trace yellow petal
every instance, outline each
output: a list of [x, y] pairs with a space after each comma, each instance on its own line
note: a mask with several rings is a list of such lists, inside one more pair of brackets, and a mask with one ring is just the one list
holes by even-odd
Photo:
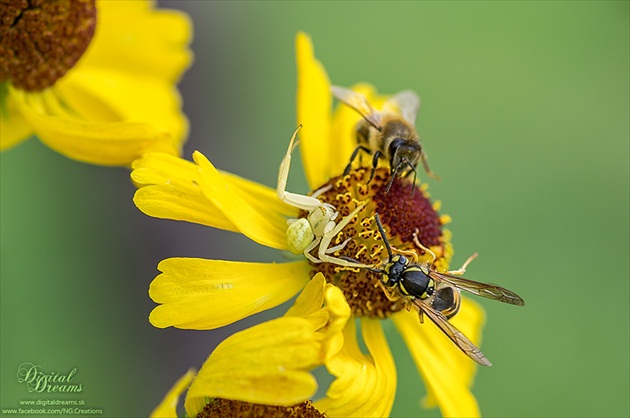
[[15, 104], [10, 94], [6, 83], [0, 83], [0, 89], [2, 89], [0, 96], [0, 151], [3, 151], [29, 138], [33, 134], [32, 129], [28, 123], [17, 109]]
[[319, 346], [319, 339], [314, 325], [308, 319], [297, 317], [282, 317], [258, 325], [232, 335], [222, 342], [209, 357], [200, 370], [196, 379], [189, 389], [185, 403], [187, 413], [191, 416], [196, 416], [202, 406], [204, 397], [218, 397], [254, 403], [280, 405], [292, 405], [308, 399], [314, 394], [317, 387], [316, 380], [308, 371], [320, 363]]
[[[443, 417], [471, 417], [480, 416], [478, 405], [476, 400], [470, 389], [477, 365], [464, 354], [430, 321], [420, 324], [417, 313], [403, 311], [393, 316], [394, 323], [405, 340], [418, 369], [426, 384], [429, 395], [425, 402], [425, 407], [439, 406]], [[462, 305], [459, 313], [450, 321], [474, 343], [478, 345], [483, 318], [483, 311], [479, 305], [467, 298], [462, 298]]]
[[68, 157], [93, 164], [127, 166], [144, 153], [152, 151], [175, 154], [179, 152], [178, 147], [170, 133], [159, 129], [150, 124], [138, 122], [119, 122], [113, 123], [91, 122], [45, 113], [49, 111], [58, 111], [48, 102], [43, 102], [46, 98], [45, 92], [37, 93], [27, 93], [10, 87], [10, 93], [21, 113], [41, 140], [53, 149]]
[[310, 265], [303, 261], [290, 263], [274, 264], [235, 262], [187, 258], [170, 258], [161, 262], [157, 268], [163, 273], [158, 275], [151, 284], [149, 294], [154, 301], [161, 304], [151, 312], [149, 319], [154, 326], [161, 328], [172, 326], [185, 329], [213, 329], [229, 324], [253, 314], [276, 306], [291, 298], [302, 288], [309, 278]]
[[192, 222], [231, 231], [238, 232], [236, 226], [209, 200], [204, 196], [201, 187], [201, 178], [197, 166], [191, 162], [171, 155], [159, 153], [150, 153], [135, 161], [132, 166], [131, 180], [140, 187], [134, 195], [134, 202], [139, 209], [146, 214], [157, 218], [178, 220]]
[[98, 22], [93, 40], [77, 67], [95, 67], [106, 68], [127, 73], [148, 74], [176, 82], [182, 73], [192, 62], [192, 54], [188, 46], [192, 37], [192, 27], [190, 19], [186, 14], [175, 10], [155, 9], [153, 1], [119, 1], [97, 1]]
[[168, 132], [174, 139], [179, 148], [188, 134], [188, 122], [181, 109], [181, 99], [179, 93], [170, 80], [145, 74], [137, 74], [118, 72], [105, 68], [90, 68], [83, 67], [79, 70], [70, 72], [54, 86], [55, 92], [86, 121], [99, 122], [139, 122], [151, 124], [161, 131]]
[[314, 403], [316, 408], [331, 417], [377, 417], [388, 416], [393, 404], [396, 388], [396, 374], [395, 365], [380, 324], [380, 320], [363, 318], [361, 322], [364, 340], [371, 356], [362, 354], [356, 341], [355, 321], [349, 321], [344, 332], [345, 343], [342, 351], [328, 361], [327, 366], [331, 374], [336, 375], [336, 380], [330, 385], [325, 398]]
[[[134, 196], [134, 202], [139, 209], [148, 215], [160, 218], [179, 220], [197, 223], [235, 232], [241, 232], [238, 226], [244, 223], [235, 224], [224, 210], [217, 206], [211, 191], [204, 192], [205, 183], [196, 164], [177, 157], [158, 153], [150, 153], [135, 161], [132, 166], [131, 178], [140, 188]], [[286, 229], [285, 215], [296, 215], [295, 209], [281, 202], [273, 189], [222, 171], [217, 177], [217, 172], [212, 166], [211, 171], [221, 184], [238, 194], [241, 202], [245, 201], [247, 207], [255, 205], [258, 211], [268, 218], [268, 222], [278, 223], [273, 233]], [[281, 248], [286, 247], [286, 234], [283, 230]], [[265, 245], [269, 240], [261, 242]]]
[[305, 317], [312, 314], [320, 309], [324, 301], [325, 294], [324, 290], [326, 287], [326, 281], [322, 273], [317, 273], [308, 283], [297, 298], [292, 307], [283, 315], [287, 317], [294, 316], [298, 316]]
[[233, 223], [240, 232], [256, 242], [269, 247], [283, 250], [287, 249], [286, 236], [286, 221], [281, 215], [272, 212], [260, 202], [253, 201], [245, 197], [232, 187], [203, 154], [195, 152], [192, 157], [198, 165], [202, 183], [202, 194], [209, 200]]
[[195, 369], [190, 369], [185, 375], [180, 378], [168, 392], [163, 400], [150, 415], [151, 418], [177, 418], [176, 408], [179, 400], [179, 397], [189, 385], [195, 375]]
[[297, 123], [303, 125], [300, 135], [300, 142], [302, 159], [308, 182], [312, 191], [319, 188], [330, 179], [330, 160], [331, 150], [335, 149], [330, 133], [332, 97], [330, 91], [330, 83], [325, 70], [321, 63], [315, 58], [310, 37], [302, 32], [298, 32], [296, 40], [296, 49], [298, 78], [297, 95]]
[[[334, 139], [335, 147], [335, 152], [330, 154], [331, 167], [330, 172], [331, 177], [341, 175], [349, 162], [351, 155], [357, 146], [356, 133], [356, 125], [363, 118], [359, 113], [347, 105], [340, 103], [336, 108], [332, 120], [332, 124], [331, 135]], [[375, 94], [375, 90], [373, 86], [365, 84], [354, 85], [352, 89], [366, 96], [371, 104]]]

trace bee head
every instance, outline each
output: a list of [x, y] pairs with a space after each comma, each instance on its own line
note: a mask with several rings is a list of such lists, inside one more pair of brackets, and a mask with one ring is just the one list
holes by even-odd
[[412, 140], [401, 138], [396, 138], [391, 142], [389, 153], [391, 157], [390, 165], [392, 169], [398, 171], [406, 166], [414, 170], [420, 159], [421, 158], [422, 150], [419, 142]]

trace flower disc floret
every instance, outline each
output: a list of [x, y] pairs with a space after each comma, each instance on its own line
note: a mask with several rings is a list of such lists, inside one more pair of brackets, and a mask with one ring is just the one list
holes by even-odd
[[[380, 269], [387, 260], [387, 253], [374, 221], [374, 215], [378, 213], [386, 229], [389, 242], [397, 252], [419, 257], [419, 261], [431, 261], [432, 257], [424, 254], [424, 250], [417, 246], [416, 240], [436, 254], [437, 258], [433, 267], [446, 269], [452, 252], [447, 233], [442, 231], [442, 226], [448, 221], [448, 217], [440, 216], [437, 211], [438, 206], [431, 203], [425, 191], [406, 179], [396, 179], [388, 193], [384, 193], [390, 177], [389, 170], [382, 168], [377, 169], [372, 181], [368, 182], [371, 170], [367, 167], [351, 171], [348, 175], [331, 179], [329, 183], [330, 189], [318, 196], [321, 201], [334, 205], [342, 218], [347, 216], [362, 203], [368, 202], [354, 219], [333, 240], [332, 245], [338, 245], [350, 237], [350, 241], [341, 249], [333, 254], [337, 257], [346, 257]], [[389, 300], [378, 283], [381, 279], [379, 274], [360, 268], [350, 268], [328, 263], [313, 264], [314, 271], [323, 273], [327, 280], [341, 288], [355, 316], [385, 318], [405, 308], [405, 301], [403, 297], [393, 300]]]

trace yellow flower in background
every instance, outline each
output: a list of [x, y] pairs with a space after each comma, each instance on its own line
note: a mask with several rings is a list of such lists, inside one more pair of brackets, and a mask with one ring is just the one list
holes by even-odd
[[[476, 366], [430, 320], [421, 325], [417, 313], [406, 309], [405, 297], [390, 301], [378, 285], [377, 275], [364, 269], [353, 269], [329, 263], [312, 264], [306, 260], [283, 263], [260, 263], [182, 258], [170, 258], [157, 265], [161, 273], [152, 283], [148, 294], [158, 305], [148, 318], [154, 326], [162, 328], [172, 326], [185, 329], [214, 329], [278, 305], [294, 296], [317, 273], [322, 273], [328, 283], [341, 291], [352, 313], [343, 332], [343, 346], [324, 363], [336, 380], [329, 386], [326, 398], [314, 402], [315, 407], [329, 416], [388, 416], [392, 408], [396, 391], [396, 369], [382, 326], [382, 319], [390, 318], [405, 340], [427, 387], [428, 395], [423, 405], [429, 407], [439, 406], [444, 416], [478, 416], [479, 410], [471, 389]], [[449, 233], [442, 228], [449, 218], [438, 214], [439, 204], [430, 203], [424, 186], [412, 195], [409, 181], [394, 181], [389, 193], [384, 193], [390, 170], [379, 168], [368, 188], [367, 181], [370, 169], [358, 168], [345, 177], [341, 175], [356, 144], [352, 130], [361, 116], [346, 106], [339, 106], [333, 116], [329, 81], [323, 66], [315, 58], [310, 40], [304, 33], [297, 36], [298, 89], [298, 122], [304, 126], [300, 134], [300, 144], [306, 175], [312, 190], [327, 186], [318, 197], [321, 201], [333, 204], [342, 218], [364, 203], [356, 221], [350, 223], [336, 238], [335, 245], [351, 237], [341, 253], [366, 264], [380, 266], [388, 259], [373, 227], [374, 213], [379, 213], [388, 232], [389, 239], [396, 252], [418, 254], [417, 239], [437, 255], [434, 268], [446, 271], [452, 254]], [[287, 250], [287, 218], [303, 217], [304, 213], [278, 199], [276, 190], [216, 169], [205, 156], [195, 151], [192, 162], [159, 153], [145, 155], [133, 164], [132, 180], [139, 187], [133, 201], [142, 212], [154, 217], [187, 221], [241, 233], [256, 242], [280, 250]], [[460, 312], [449, 321], [475, 344], [479, 344], [484, 314], [479, 305], [463, 297]], [[371, 86], [361, 85], [354, 88], [367, 96], [373, 105], [381, 106], [386, 97], [377, 96]], [[369, 355], [359, 348], [357, 323]]]
[[146, 152], [152, 151], [178, 155], [188, 133], [188, 122], [181, 110], [181, 100], [175, 85], [192, 60], [192, 54], [188, 47], [192, 35], [191, 22], [185, 14], [171, 10], [156, 10], [152, 1], [120, 1], [63, 0], [52, 2], [45, 2], [38, 8], [22, 10], [20, 2], [1, 3], [2, 17], [0, 43], [0, 149], [5, 150], [25, 140], [34, 134], [49, 147], [68, 157], [88, 163], [112, 166], [130, 166], [131, 162]]

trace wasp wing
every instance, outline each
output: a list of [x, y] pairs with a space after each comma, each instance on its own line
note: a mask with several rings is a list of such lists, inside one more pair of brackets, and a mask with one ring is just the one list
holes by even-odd
[[447, 273], [441, 273], [431, 270], [429, 274], [435, 281], [443, 281], [457, 288], [488, 299], [496, 300], [513, 305], [524, 306], [524, 302], [522, 298], [515, 293], [509, 290], [499, 286], [478, 282], [455, 275]]
[[332, 85], [331, 88], [331, 92], [336, 99], [357, 111], [364, 119], [377, 129], [380, 130], [381, 126], [379, 113], [374, 110], [364, 95], [347, 88]]
[[443, 314], [435, 310], [425, 302], [419, 299], [414, 299], [413, 304], [419, 308], [421, 313], [425, 314], [433, 322], [453, 341], [462, 352], [479, 364], [485, 366], [490, 366], [492, 365], [482, 352], [462, 333], [454, 326], [453, 326]]
[[420, 99], [416, 93], [410, 90], [405, 90], [396, 94], [386, 101], [383, 107], [385, 109], [393, 105], [400, 113], [403, 118], [412, 125], [415, 125], [415, 121], [420, 107]]

